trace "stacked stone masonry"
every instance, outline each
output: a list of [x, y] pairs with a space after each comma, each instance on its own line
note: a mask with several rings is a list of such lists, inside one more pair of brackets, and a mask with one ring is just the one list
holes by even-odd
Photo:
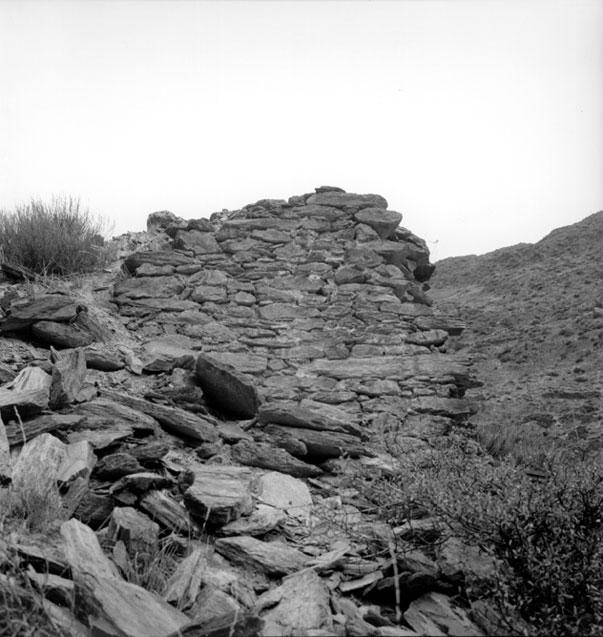
[[[399, 225], [402, 218], [381, 196], [351, 194], [330, 186], [285, 200], [264, 199], [235, 211], [216, 213], [209, 219], [184, 220], [166, 211], [150, 214], [147, 233], [126, 237], [123, 264], [88, 306], [79, 296], [51, 290], [31, 295], [25, 286], [0, 281], [0, 334], [4, 348], [0, 367], [0, 488], [29, 489], [57, 482], [66, 516], [59, 538], [40, 548], [0, 537], [0, 562], [13, 551], [33, 584], [51, 570], [66, 599], [86, 599], [72, 612], [44, 598], [44, 607], [66, 634], [174, 637], [178, 635], [269, 637], [278, 635], [351, 636], [482, 635], [475, 622], [487, 612], [454, 604], [453, 597], [465, 572], [489, 572], [491, 561], [453, 538], [441, 538], [438, 556], [430, 557], [410, 543], [415, 534], [439, 534], [437, 520], [424, 518], [394, 529], [362, 510], [360, 492], [345, 481], [351, 470], [392, 471], [400, 460], [385, 453], [383, 439], [394, 440], [403, 455], [427, 446], [473, 413], [464, 392], [477, 385], [469, 361], [447, 352], [447, 339], [462, 332], [463, 322], [435, 311], [428, 295], [432, 267], [426, 243]], [[181, 554], [161, 598], [125, 579], [130, 562], [139, 552], [157, 552], [161, 542], [180, 546]], [[398, 548], [400, 554], [374, 553], [371, 541]], [[23, 276], [13, 264], [1, 264], [9, 277]]]
[[[291, 197], [288, 201], [265, 199], [231, 212], [216, 213], [209, 219], [186, 221], [164, 213], [150, 219], [149, 228], [171, 238], [171, 250], [133, 253], [125, 260], [128, 277], [115, 284], [114, 299], [123, 315], [131, 318], [128, 328], [185, 350], [203, 353], [247, 376], [261, 403], [282, 403], [282, 412], [296, 408], [324, 415], [333, 423], [348, 423], [354, 435], [367, 436], [385, 430], [396, 431], [400, 437], [423, 438], [446, 428], [446, 419], [464, 418], [469, 411], [461, 396], [474, 384], [467, 362], [445, 353], [448, 333], [458, 333], [458, 322], [435, 315], [425, 289], [433, 268], [425, 242], [398, 225], [403, 215], [388, 209], [382, 196], [349, 194], [337, 188], [322, 187], [314, 194]], [[232, 399], [221, 404], [226, 411], [237, 408]], [[271, 423], [281, 425], [282, 413]]]

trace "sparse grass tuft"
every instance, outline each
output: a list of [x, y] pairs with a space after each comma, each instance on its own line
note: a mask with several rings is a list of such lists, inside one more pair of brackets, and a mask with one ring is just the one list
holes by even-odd
[[0, 560], [0, 635], [14, 637], [63, 637], [63, 633], [51, 621], [44, 610], [41, 597], [32, 587], [26, 576], [18, 566], [16, 559], [11, 561], [8, 557]]
[[46, 531], [58, 521], [63, 519], [63, 506], [56, 484], [50, 483], [39, 489], [9, 487], [0, 491], [0, 529], [11, 529], [15, 527], [22, 528], [27, 532], [33, 533]]
[[105, 257], [103, 234], [107, 227], [103, 220], [94, 218], [89, 211], [81, 208], [79, 200], [69, 197], [54, 197], [50, 203], [32, 199], [31, 203], [17, 206], [14, 212], [0, 211], [0, 255], [4, 261], [9, 261], [28, 268], [38, 274], [63, 276], [75, 273], [89, 272], [102, 265]]

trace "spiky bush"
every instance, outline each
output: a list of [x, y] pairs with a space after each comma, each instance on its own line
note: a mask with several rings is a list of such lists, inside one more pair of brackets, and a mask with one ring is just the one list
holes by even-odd
[[421, 510], [438, 517], [451, 533], [470, 544], [486, 548], [498, 560], [491, 592], [500, 610], [510, 619], [518, 612], [529, 625], [532, 635], [597, 635], [603, 633], [603, 466], [584, 457], [554, 456], [544, 464], [538, 478], [531, 477], [524, 467], [508, 458], [496, 460], [465, 439], [454, 436], [441, 442], [441, 447], [421, 453], [412, 460], [404, 458], [400, 470], [392, 475], [373, 476], [363, 494], [377, 504], [384, 517], [394, 526], [405, 522], [413, 511]]
[[30, 269], [38, 274], [63, 276], [75, 273], [89, 272], [103, 263], [105, 254], [103, 234], [107, 228], [106, 222], [99, 218], [93, 217], [88, 210], [81, 207], [79, 200], [71, 197], [53, 197], [50, 203], [32, 199], [30, 203], [18, 206], [13, 212], [0, 211], [0, 255], [4, 261], [12, 262]]

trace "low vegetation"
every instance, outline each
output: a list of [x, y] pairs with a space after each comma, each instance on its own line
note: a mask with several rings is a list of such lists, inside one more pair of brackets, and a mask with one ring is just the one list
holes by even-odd
[[81, 207], [79, 200], [69, 197], [53, 197], [50, 203], [32, 199], [30, 203], [18, 206], [12, 212], [0, 211], [0, 259], [27, 268], [40, 275], [54, 275], [63, 276], [71, 274], [89, 272], [102, 265], [106, 257], [103, 234], [108, 230], [106, 222], [99, 218], [95, 218], [88, 210]]
[[20, 488], [9, 487], [0, 491], [0, 634], [15, 637], [62, 637], [62, 631], [54, 625], [47, 615], [42, 597], [34, 589], [14, 548], [2, 544], [2, 537], [10, 536], [24, 543], [43, 542], [50, 532], [63, 517], [63, 512], [58, 489], [51, 482], [41, 491], [26, 487]]
[[[527, 625], [530, 635], [595, 635], [603, 633], [603, 467], [579, 451], [537, 458], [540, 469], [536, 476], [530, 468], [534, 463], [520, 463], [510, 454], [495, 459], [465, 435], [453, 435], [438, 446], [405, 460], [397, 473], [373, 478], [365, 494], [378, 507], [380, 514], [395, 527], [410, 518], [410, 511], [437, 516], [449, 534], [488, 551], [496, 564], [487, 592], [481, 587], [473, 597], [488, 597], [500, 613], [510, 634], [525, 634]], [[526, 623], [514, 620], [518, 616]]]

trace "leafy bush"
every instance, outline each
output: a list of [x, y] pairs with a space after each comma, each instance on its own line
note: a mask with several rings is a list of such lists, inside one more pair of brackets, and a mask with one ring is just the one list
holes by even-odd
[[404, 459], [401, 468], [393, 475], [374, 478], [365, 495], [379, 506], [385, 518], [395, 526], [407, 520], [411, 510], [420, 510], [439, 517], [454, 535], [473, 545], [488, 549], [499, 561], [490, 593], [510, 622], [517, 611], [529, 625], [533, 635], [594, 635], [603, 633], [603, 467], [584, 458], [554, 455], [537, 480], [529, 476], [523, 467], [508, 458], [494, 460], [471, 441], [453, 436], [436, 448], [422, 453], [410, 460]]
[[92, 217], [89, 211], [81, 208], [79, 200], [69, 197], [54, 197], [49, 204], [39, 200], [32, 200], [29, 204], [18, 206], [14, 212], [0, 211], [0, 253], [4, 261], [12, 262], [30, 269], [39, 274], [60, 276], [91, 271], [103, 263], [105, 252], [103, 234], [106, 225], [103, 220]]

